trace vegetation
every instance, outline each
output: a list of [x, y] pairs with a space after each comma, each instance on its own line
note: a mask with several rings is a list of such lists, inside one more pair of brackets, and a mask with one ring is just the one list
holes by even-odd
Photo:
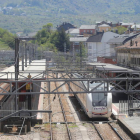
[[0, 50], [10, 49], [8, 48], [14, 49], [15, 45], [13, 44], [15, 44], [14, 40], [15, 42], [15, 35], [14, 35], [6, 30], [1, 28], [0, 29]]
[[63, 53], [64, 49], [64, 43], [65, 43], [68, 50], [70, 46], [69, 37], [65, 32], [66, 31], [62, 30], [59, 32], [57, 31], [53, 31], [52, 29], [53, 25], [52, 23], [48, 23], [48, 24], [43, 26], [43, 28], [39, 31], [37, 33], [35, 37], [36, 37], [36, 43], [37, 43], [41, 46], [40, 49], [46, 50], [46, 48], [55, 52], [58, 50], [58, 51], [62, 51]]
[[127, 28], [121, 26], [117, 26], [119, 27], [114, 28], [113, 32], [115, 32], [119, 34], [124, 34], [125, 31], [127, 31]]
[[[67, 21], [78, 26], [82, 24], [95, 24], [96, 19], [97, 21], [108, 20], [116, 22], [120, 21], [129, 22], [134, 22], [139, 23], [140, 21], [139, 14], [140, 16], [140, 1], [138, 0], [132, 0], [134, 1], [126, 0], [97, 0], [99, 1], [91, 0], [70, 0], [72, 1], [66, 0], [28, 0], [0, 0], [0, 17], [1, 15], [0, 23], [0, 27], [7, 29], [13, 33], [18, 32], [23, 32], [24, 30], [24, 34], [28, 34], [29, 32], [36, 31], [40, 30], [43, 25], [49, 22], [53, 23], [54, 27], [55, 27], [63, 22]], [[11, 7], [9, 8], [6, 7]]]

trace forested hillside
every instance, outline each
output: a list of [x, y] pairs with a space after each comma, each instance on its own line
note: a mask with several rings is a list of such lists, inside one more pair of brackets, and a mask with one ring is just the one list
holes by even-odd
[[38, 7], [42, 9], [50, 11], [66, 13], [75, 14], [80, 14], [81, 12], [84, 14], [91, 13], [89, 14], [98, 13], [111, 13], [109, 14], [117, 13], [121, 14], [132, 13], [138, 14], [140, 11], [140, 1], [138, 0], [132, 0], [134, 1], [128, 0], [3, 0], [5, 1], [1, 0], [0, 1], [1, 6], [16, 7], [24, 8], [27, 7]]
[[138, 18], [140, 14], [140, 1], [138, 0], [132, 0], [134, 1], [128, 0], [0, 0], [0, 15], [1, 17], [0, 22], [0, 26], [9, 30], [13, 32], [22, 31], [26, 32], [24, 33], [32, 32], [32, 30], [39, 30], [45, 24], [50, 22], [54, 24], [54, 26], [63, 22], [63, 21], [67, 21], [72, 23], [76, 25], [87, 24], [87, 23], [91, 24], [95, 23], [96, 20], [113, 20], [114, 22], [118, 21], [131, 22], [140, 22], [140, 19]]

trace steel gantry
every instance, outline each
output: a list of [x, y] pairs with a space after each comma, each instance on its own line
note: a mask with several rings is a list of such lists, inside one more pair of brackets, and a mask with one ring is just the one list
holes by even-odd
[[[37, 51], [35, 46], [34, 48], [32, 44], [20, 44], [21, 39], [22, 40], [32, 40], [28, 38], [22, 38], [20, 39], [18, 38], [14, 40], [16, 45], [15, 50], [15, 72], [0, 72], [0, 83], [7, 83], [9, 86], [9, 91], [6, 90], [2, 87], [0, 87], [1, 90], [0, 95], [9, 95], [16, 96], [15, 105], [15, 111], [18, 111], [17, 103], [17, 99], [18, 95], [28, 95], [51, 94], [70, 94], [70, 93], [74, 94], [93, 93], [91, 94], [98, 93], [103, 93], [105, 94], [109, 92], [119, 94], [124, 93], [128, 95], [130, 103], [128, 104], [130, 111], [131, 111], [133, 107], [133, 103], [132, 102], [133, 98], [129, 98], [132, 97], [135, 93], [140, 94], [140, 88], [139, 90], [140, 82], [139, 75], [140, 75], [138, 71], [134, 71], [132, 72], [125, 70], [121, 70], [117, 69], [113, 70], [107, 69], [105, 68], [106, 64], [95, 64], [91, 66], [93, 67], [89, 69], [87, 64], [86, 63], [81, 61], [77, 62], [76, 63], [73, 59], [69, 62], [62, 62], [58, 59], [60, 54], [53, 54], [52, 52], [45, 53], [48, 55], [44, 56], [47, 62], [37, 65], [33, 65], [35, 64], [31, 61], [38, 58], [37, 57]], [[29, 66], [44, 66], [47, 68], [43, 71], [27, 71], [29, 70], [24, 71], [24, 66], [27, 67], [27, 57], [29, 60]], [[35, 87], [42, 89], [42, 92], [38, 91], [37, 92], [32, 90], [31, 89], [26, 92], [24, 92], [20, 91], [22, 87], [26, 86], [28, 83], [32, 83]], [[22, 65], [22, 71], [19, 70], [19, 50], [22, 51], [21, 55]], [[59, 89], [67, 84], [68, 89], [67, 91], [63, 91], [59, 92], [58, 88]], [[89, 83], [99, 83], [99, 85], [94, 87], [95, 88], [89, 88]], [[51, 86], [53, 82], [58, 83], [60, 83], [58, 87], [52, 89]], [[22, 74], [29, 73], [34, 76], [30, 77], [32, 78], [26, 79], [28, 78]], [[47, 83], [46, 84], [46, 88], [42, 87], [37, 83], [41, 83], [43, 82]], [[81, 75], [81, 78], [76, 78], [73, 76], [76, 72], [77, 73]], [[104, 88], [99, 91], [99, 90], [96, 89], [101, 86], [104, 85]], [[76, 90], [72, 90], [71, 86], [75, 86]], [[24, 83], [22, 86], [18, 87], [19, 83]], [[67, 56], [72, 59], [72, 54]], [[44, 57], [42, 56], [44, 55], [40, 54], [40, 58]], [[111, 84], [112, 86], [113, 84], [113, 88], [109, 88]], [[65, 52], [64, 57], [67, 58], [66, 55], [67, 55]], [[13, 90], [12, 86], [15, 86], [15, 89]], [[132, 115], [132, 112], [129, 112], [129, 115]], [[111, 76], [110, 73], [115, 73], [116, 75], [112, 74]], [[21, 45], [20, 49], [19, 49], [19, 45]], [[103, 69], [101, 71], [99, 67]], [[47, 54], [51, 53], [51, 55]], [[6, 79], [5, 77], [6, 74]], [[54, 76], [51, 75], [56, 75]]]

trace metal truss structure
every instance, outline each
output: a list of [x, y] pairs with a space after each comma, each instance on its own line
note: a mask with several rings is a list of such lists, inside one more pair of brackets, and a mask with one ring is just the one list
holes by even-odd
[[[67, 57], [71, 58], [70, 62], [64, 62], [58, 61], [60, 54], [57, 55], [57, 56], [53, 54], [45, 56], [46, 62], [41, 65], [46, 66], [46, 70], [42, 72], [38, 71], [29, 71], [23, 72], [24, 71], [24, 66], [27, 66], [27, 55], [29, 59], [29, 65], [32, 61], [32, 60], [36, 59], [36, 45], [34, 49], [29, 46], [27, 50], [26, 43], [24, 47], [22, 46], [20, 50], [22, 50], [21, 54], [22, 66], [22, 72], [20, 71], [19, 70], [19, 51], [20, 41], [23, 40], [32, 40], [28, 38], [16, 38], [15, 41], [16, 46], [15, 49], [15, 71], [14, 73], [10, 72], [3, 73], [2, 75], [7, 75], [7, 78], [3, 79], [4, 78], [0, 78], [0, 83], [5, 83], [9, 84], [10, 91], [8, 92], [4, 89], [1, 86], [0, 88], [3, 92], [0, 93], [0, 95], [10, 95], [15, 96], [15, 111], [18, 111], [17, 102], [18, 95], [25, 95], [23, 94], [29, 95], [34, 94], [32, 95], [43, 94], [70, 94], [70, 93], [74, 94], [93, 93], [91, 94], [98, 93], [103, 93], [105, 94], [109, 92], [119, 94], [124, 93], [128, 95], [129, 104], [128, 105], [129, 111], [129, 115], [132, 116], [133, 114], [133, 95], [136, 94], [140, 94], [140, 89], [138, 88], [140, 85], [139, 72], [137, 71], [129, 72], [131, 71], [120, 71], [116, 70], [112, 71], [104, 69], [104, 66], [105, 65], [100, 65], [103, 69], [101, 72], [96, 69], [96, 65], [93, 65], [91, 70], [88, 69], [88, 65], [80, 60], [79, 63], [74, 61], [71, 54]], [[31, 91], [31, 89], [27, 92], [19, 92], [19, 91], [22, 87], [27, 85], [29, 82], [43, 90], [40, 92]], [[27, 73], [26, 72], [31, 74], [36, 73], [37, 75], [29, 79], [26, 78], [28, 77], [17, 78], [23, 73]], [[99, 85], [93, 88], [89, 88], [89, 84], [95, 82], [101, 83]], [[67, 85], [68, 89], [68, 91], [63, 91], [59, 92], [58, 89], [59, 89], [65, 85]], [[60, 83], [58, 87], [52, 90], [51, 86], [53, 82], [58, 83]], [[45, 82], [47, 86], [44, 88], [37, 84], [37, 82]], [[83, 77], [81, 78], [75, 78], [74, 79], [73, 74], [77, 73], [79, 74]], [[71, 83], [72, 84], [80, 90], [73, 91], [71, 87]], [[110, 76], [107, 74], [111, 72], [116, 73], [118, 74], [115, 76]], [[96, 89], [102, 85], [104, 85], [104, 89], [100, 91]], [[25, 83], [20, 87], [16, 86], [20, 83]], [[114, 85], [112, 89], [109, 89], [110, 85]], [[12, 87], [14, 85], [15, 85], [15, 89], [13, 92]], [[13, 75], [9, 80], [8, 76]], [[51, 57], [52, 62], [48, 62]], [[82, 84], [77, 84], [80, 82]], [[135, 108], [136, 110], [140, 108]], [[66, 56], [66, 53], [63, 55]], [[37, 76], [41, 76], [41, 78], [39, 77]], [[56, 76], [51, 76], [54, 75]]]

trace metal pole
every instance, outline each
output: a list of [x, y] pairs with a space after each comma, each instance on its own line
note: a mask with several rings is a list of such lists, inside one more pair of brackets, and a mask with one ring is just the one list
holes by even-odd
[[35, 60], [35, 46], [33, 44], [33, 60]]
[[41, 60], [42, 58], [42, 45], [41, 47]]
[[21, 48], [22, 52], [22, 71], [24, 71], [24, 43], [22, 46], [22, 50]]
[[65, 60], [66, 58], [66, 43], [64, 43], [64, 48]]
[[31, 47], [29, 45], [29, 65], [31, 62]]
[[17, 94], [18, 84], [16, 80], [15, 87], [16, 91], [15, 100], [15, 109], [17, 112], [18, 108], [18, 95]]
[[74, 61], [74, 41], [73, 43], [73, 63]]
[[[15, 79], [16, 83], [15, 84], [15, 89], [17, 94], [17, 91], [18, 87], [17, 86], [19, 85], [17, 85], [19, 70], [19, 45], [20, 41], [17, 37], [15, 40]], [[15, 110], [17, 110], [17, 103], [18, 95], [16, 94], [15, 96]]]
[[27, 67], [27, 43], [25, 43], [25, 67]]
[[80, 41], [80, 69], [82, 66], [82, 52], [81, 48], [82, 46]]
[[16, 38], [15, 41], [15, 80], [18, 80], [19, 66], [19, 42], [20, 42], [18, 38]]

